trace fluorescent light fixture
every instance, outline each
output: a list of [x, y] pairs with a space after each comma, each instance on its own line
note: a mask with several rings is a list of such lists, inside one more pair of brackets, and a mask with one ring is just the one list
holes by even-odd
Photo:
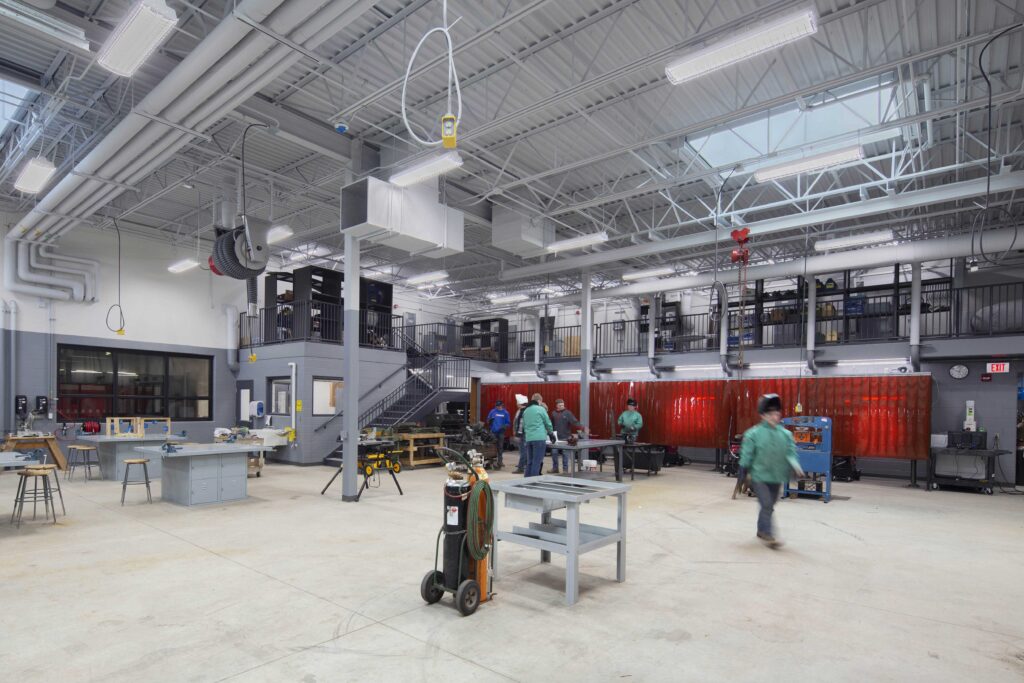
[[549, 295], [556, 294], [559, 292], [555, 287], [547, 286], [540, 289], [538, 293]]
[[406, 283], [410, 285], [416, 285], [425, 284], [447, 279], [449, 278], [449, 273], [445, 270], [426, 273], [413, 276], [406, 279]]
[[762, 168], [754, 173], [755, 180], [760, 183], [771, 181], [790, 176], [821, 170], [842, 164], [860, 160], [864, 158], [863, 148], [859, 145], [855, 145], [775, 165]]
[[290, 261], [298, 261], [309, 258], [317, 258], [329, 255], [330, 250], [326, 247], [312, 243], [307, 243], [300, 246], [292, 253], [288, 257]]
[[903, 365], [909, 361], [905, 358], [882, 358], [880, 359], [861, 359], [841, 360], [837, 362], [837, 366], [842, 367], [871, 366], [869, 365]]
[[70, 374], [80, 374], [95, 375], [104, 374], [102, 371], [86, 369], [73, 369]]
[[13, 0], [0, 0], [0, 16], [31, 30], [54, 38], [87, 53], [90, 49], [90, 45], [83, 30], [68, 23], [50, 16], [37, 9]]
[[56, 171], [55, 166], [46, 158], [42, 156], [37, 156], [26, 163], [16, 181], [14, 186], [16, 190], [29, 194], [37, 194], [43, 190]]
[[579, 249], [603, 243], [608, 240], [608, 234], [605, 230], [600, 232], [584, 235], [577, 237], [550, 243], [546, 248], [548, 252], [553, 253]]
[[507, 376], [536, 376], [536, 371], [515, 371], [513, 372], [509, 372]]
[[672, 274], [676, 272], [674, 268], [669, 266], [636, 271], [630, 271], [622, 274], [621, 279], [626, 281], [630, 281], [650, 278], [654, 278]]
[[814, 245], [815, 251], [825, 251], [845, 249], [855, 247], [890, 242], [894, 240], [894, 234], [891, 228], [879, 231], [852, 235], [845, 237], [818, 240]]
[[399, 171], [390, 177], [389, 182], [394, 185], [401, 187], [406, 187], [438, 177], [462, 166], [463, 160], [458, 152], [453, 150], [429, 157]]
[[634, 368], [614, 368], [607, 370], [611, 374], [627, 374], [643, 372], [649, 372], [649, 369], [646, 367], [636, 367]]
[[515, 303], [529, 300], [529, 296], [522, 294], [513, 294], [511, 295], [497, 296], [490, 299], [492, 304], [500, 304]]
[[443, 287], [451, 284], [447, 281], [440, 281], [438, 282], [434, 282], [424, 283], [416, 286], [416, 289], [421, 291], [433, 289]]
[[802, 362], [769, 362], [765, 363], [753, 363], [749, 365], [749, 369], [769, 369], [792, 368], [799, 368], [806, 367], [806, 363]]
[[701, 370], [705, 371], [716, 370], [722, 370], [721, 365], [695, 365], [693, 366], [674, 366], [672, 371], [678, 372], [682, 371], [695, 370]]
[[813, 6], [795, 13], [787, 14], [767, 23], [758, 25], [750, 29], [677, 58], [665, 67], [666, 76], [671, 83], [677, 85], [774, 49], [818, 32], [818, 14]]
[[197, 267], [199, 264], [197, 260], [190, 258], [186, 258], [171, 264], [168, 268], [169, 272], [176, 274], [182, 273]]
[[266, 241], [269, 244], [274, 244], [282, 241], [294, 235], [294, 231], [287, 225], [275, 225], [267, 232]]
[[167, 38], [177, 25], [177, 14], [162, 0], [139, 0], [117, 26], [99, 51], [98, 60], [99, 64], [116, 75], [127, 77], [132, 75], [141, 65]]

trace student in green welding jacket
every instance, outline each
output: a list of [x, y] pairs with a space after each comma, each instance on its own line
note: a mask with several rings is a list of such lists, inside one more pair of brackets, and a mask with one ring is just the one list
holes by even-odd
[[528, 459], [525, 477], [540, 476], [546, 450], [546, 442], [550, 439], [551, 443], [556, 443], [554, 428], [540, 394], [534, 394], [530, 403], [523, 412], [522, 419], [523, 438], [526, 442]]
[[779, 496], [781, 486], [795, 473], [799, 476], [804, 476], [800, 467], [793, 436], [781, 423], [782, 415], [782, 404], [778, 394], [767, 394], [760, 397], [757, 408], [762, 420], [743, 434], [740, 458], [740, 469], [750, 475], [752, 488], [757, 496], [760, 506], [757, 527], [757, 537], [770, 547], [775, 548], [782, 545], [774, 536], [772, 520], [774, 505]]
[[627, 442], [635, 442], [638, 434], [643, 425], [643, 419], [637, 408], [637, 403], [635, 399], [628, 398], [626, 410], [619, 417], [617, 423], [621, 432]]

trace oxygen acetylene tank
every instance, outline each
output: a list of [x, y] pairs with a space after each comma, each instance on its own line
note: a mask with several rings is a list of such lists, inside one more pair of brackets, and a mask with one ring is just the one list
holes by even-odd
[[469, 561], [468, 551], [463, 549], [467, 527], [468, 505], [470, 486], [467, 480], [449, 478], [446, 483], [444, 500], [445, 508], [445, 526], [443, 564], [444, 583], [447, 588], [454, 591], [462, 580], [468, 577]]

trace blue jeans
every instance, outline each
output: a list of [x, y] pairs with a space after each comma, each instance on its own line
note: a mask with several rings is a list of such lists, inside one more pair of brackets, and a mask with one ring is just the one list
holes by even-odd
[[775, 503], [778, 498], [781, 486], [779, 483], [768, 483], [752, 481], [751, 486], [758, 499], [760, 506], [760, 510], [757, 525], [757, 531], [759, 535], [773, 536], [773, 530], [772, 517]]
[[566, 450], [552, 450], [553, 466], [553, 470], [558, 470], [559, 466], [558, 464], [559, 454], [561, 452], [562, 470], [569, 473], [569, 458], [570, 452]]
[[519, 459], [517, 466], [518, 470], [525, 472], [528, 464], [528, 456], [527, 443], [523, 437], [518, 437]]
[[539, 440], [537, 441], [531, 441], [526, 443], [528, 458], [528, 463], [525, 475], [528, 477], [540, 475], [546, 451], [546, 440]]

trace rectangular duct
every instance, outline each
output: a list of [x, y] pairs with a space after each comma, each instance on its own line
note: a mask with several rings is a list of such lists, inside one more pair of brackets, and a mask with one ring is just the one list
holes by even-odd
[[492, 213], [492, 246], [523, 257], [537, 256], [543, 253], [546, 245], [554, 241], [554, 224], [547, 218], [533, 218], [495, 203]]

